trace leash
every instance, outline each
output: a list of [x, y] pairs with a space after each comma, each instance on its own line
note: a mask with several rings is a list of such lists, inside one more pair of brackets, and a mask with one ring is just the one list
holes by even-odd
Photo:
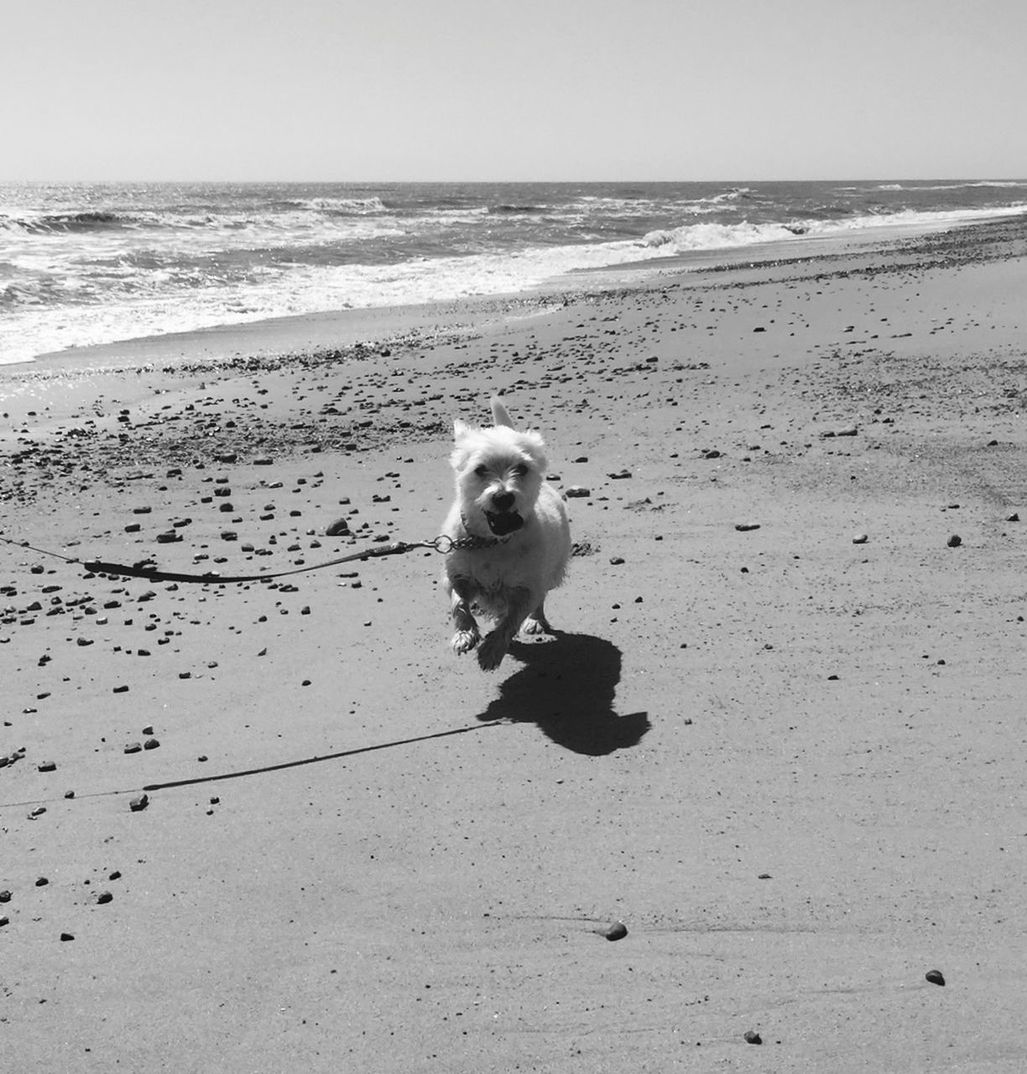
[[0, 534], [0, 541], [15, 547], [25, 548], [40, 554], [60, 559], [70, 564], [80, 565], [87, 571], [116, 576], [141, 578], [153, 582], [177, 582], [220, 585], [268, 580], [327, 568], [349, 562], [366, 560], [402, 554], [418, 549], [430, 549], [444, 555], [456, 550], [475, 550], [487, 548], [499, 543], [501, 539], [469, 535], [457, 538], [441, 535], [428, 541], [412, 542], [397, 542], [374, 546], [324, 562], [280, 571], [228, 576], [210, 572], [204, 574], [164, 571], [145, 562], [131, 565], [95, 560], [83, 560], [13, 540]]

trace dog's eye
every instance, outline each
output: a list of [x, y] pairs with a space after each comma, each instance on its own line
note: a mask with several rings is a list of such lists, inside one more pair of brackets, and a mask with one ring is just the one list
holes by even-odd
[[474, 474], [479, 477], [483, 477], [487, 474], [488, 468], [482, 464], [477, 466], [474, 470]]
[[522, 464], [518, 464], [511, 468], [511, 472], [516, 476], [521, 477], [526, 475], [528, 471], [527, 465]]

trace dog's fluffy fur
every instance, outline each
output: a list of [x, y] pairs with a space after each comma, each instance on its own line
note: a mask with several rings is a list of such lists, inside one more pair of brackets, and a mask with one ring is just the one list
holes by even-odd
[[[544, 480], [547, 464], [543, 439], [536, 431], [516, 431], [501, 400], [492, 398], [493, 428], [474, 428], [457, 419], [454, 424], [454, 448], [450, 460], [456, 476], [456, 497], [441, 532], [454, 539], [471, 536], [497, 540], [487, 547], [453, 550], [447, 557], [443, 581], [450, 600], [455, 631], [451, 643], [457, 654], [478, 648], [478, 662], [484, 671], [497, 668], [519, 628], [529, 635], [552, 632], [543, 607], [547, 593], [562, 582], [570, 553], [570, 532], [565, 506], [559, 494]], [[495, 628], [482, 639], [473, 610], [495, 620]]]

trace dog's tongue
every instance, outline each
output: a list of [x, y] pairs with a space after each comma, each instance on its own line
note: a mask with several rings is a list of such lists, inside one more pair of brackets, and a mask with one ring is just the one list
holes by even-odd
[[523, 524], [523, 520], [517, 512], [503, 512], [501, 513], [486, 513], [487, 521], [494, 535], [501, 537], [505, 536], [521, 528]]

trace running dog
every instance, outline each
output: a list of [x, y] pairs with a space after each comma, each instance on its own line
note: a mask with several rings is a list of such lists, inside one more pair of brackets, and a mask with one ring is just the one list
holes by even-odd
[[[450, 644], [459, 655], [477, 648], [478, 663], [483, 670], [497, 669], [519, 629], [528, 634], [553, 633], [543, 608], [547, 593], [562, 583], [570, 554], [570, 531], [565, 505], [559, 494], [544, 480], [547, 464], [543, 439], [538, 432], [516, 430], [500, 398], [491, 399], [493, 428], [474, 428], [457, 419], [454, 423], [454, 447], [450, 459], [456, 477], [456, 497], [441, 531], [456, 543], [446, 560], [443, 583], [450, 598], [455, 631]], [[473, 611], [492, 619], [496, 626], [482, 639]]]

